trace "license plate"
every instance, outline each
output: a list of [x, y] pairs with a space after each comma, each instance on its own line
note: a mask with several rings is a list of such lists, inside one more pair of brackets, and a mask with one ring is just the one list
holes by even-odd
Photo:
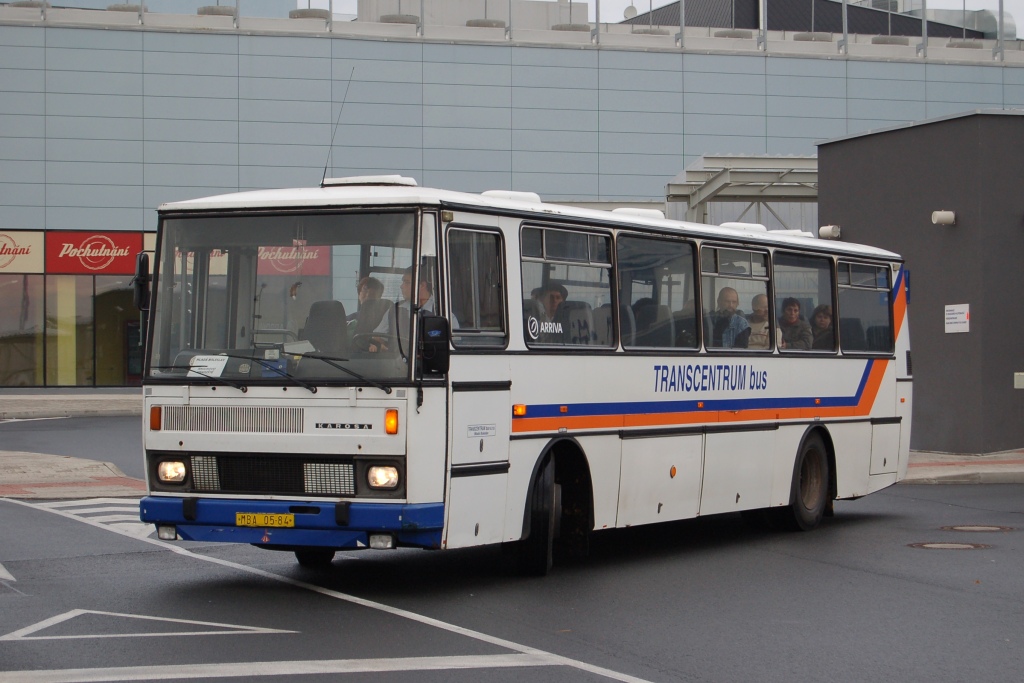
[[236, 526], [243, 527], [289, 528], [294, 527], [294, 514], [260, 513], [236, 513]]

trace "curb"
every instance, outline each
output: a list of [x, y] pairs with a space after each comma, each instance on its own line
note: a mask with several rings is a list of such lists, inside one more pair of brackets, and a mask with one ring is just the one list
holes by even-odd
[[0, 396], [0, 420], [78, 417], [141, 416], [143, 407], [142, 396], [126, 396], [122, 395], [108, 396], [101, 395], [83, 396], [62, 395], [47, 397], [31, 395], [9, 396]]

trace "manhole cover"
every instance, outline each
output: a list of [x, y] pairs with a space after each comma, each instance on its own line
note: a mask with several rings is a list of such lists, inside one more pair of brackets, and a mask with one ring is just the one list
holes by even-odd
[[908, 546], [913, 548], [932, 549], [966, 550], [973, 549], [984, 549], [992, 547], [986, 544], [970, 543], [929, 542], [916, 543], [908, 544]]
[[1011, 527], [986, 525], [959, 525], [955, 526], [948, 526], [940, 527], [940, 530], [951, 531], [976, 532], [1005, 532], [1015, 530]]

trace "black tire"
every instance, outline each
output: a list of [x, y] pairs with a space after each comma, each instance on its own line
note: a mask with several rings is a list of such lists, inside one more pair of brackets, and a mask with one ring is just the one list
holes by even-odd
[[521, 573], [532, 576], [545, 576], [550, 570], [553, 564], [553, 552], [554, 542], [557, 532], [557, 524], [560, 513], [560, 503], [554, 473], [555, 469], [553, 459], [549, 458], [538, 472], [531, 495], [529, 536], [519, 543], [519, 566]]
[[335, 555], [335, 551], [331, 549], [319, 548], [307, 548], [295, 551], [296, 558], [300, 566], [310, 569], [321, 569], [329, 567]]
[[786, 508], [777, 509], [777, 518], [783, 527], [798, 531], [807, 531], [816, 527], [820, 522], [829, 503], [829, 463], [827, 451], [821, 436], [815, 433], [808, 436], [802, 444], [795, 463], [790, 503]]

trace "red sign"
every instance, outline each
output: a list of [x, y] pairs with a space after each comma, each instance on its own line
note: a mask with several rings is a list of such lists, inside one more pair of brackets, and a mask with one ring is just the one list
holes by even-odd
[[331, 246], [314, 246], [294, 245], [292, 246], [259, 246], [259, 256], [258, 273], [262, 275], [287, 275], [292, 276], [305, 275], [309, 276], [322, 275], [331, 275]]
[[136, 255], [143, 250], [143, 235], [139, 232], [108, 232], [104, 233], [90, 232], [51, 231], [46, 233], [46, 272], [51, 273], [76, 274], [134, 274]]

